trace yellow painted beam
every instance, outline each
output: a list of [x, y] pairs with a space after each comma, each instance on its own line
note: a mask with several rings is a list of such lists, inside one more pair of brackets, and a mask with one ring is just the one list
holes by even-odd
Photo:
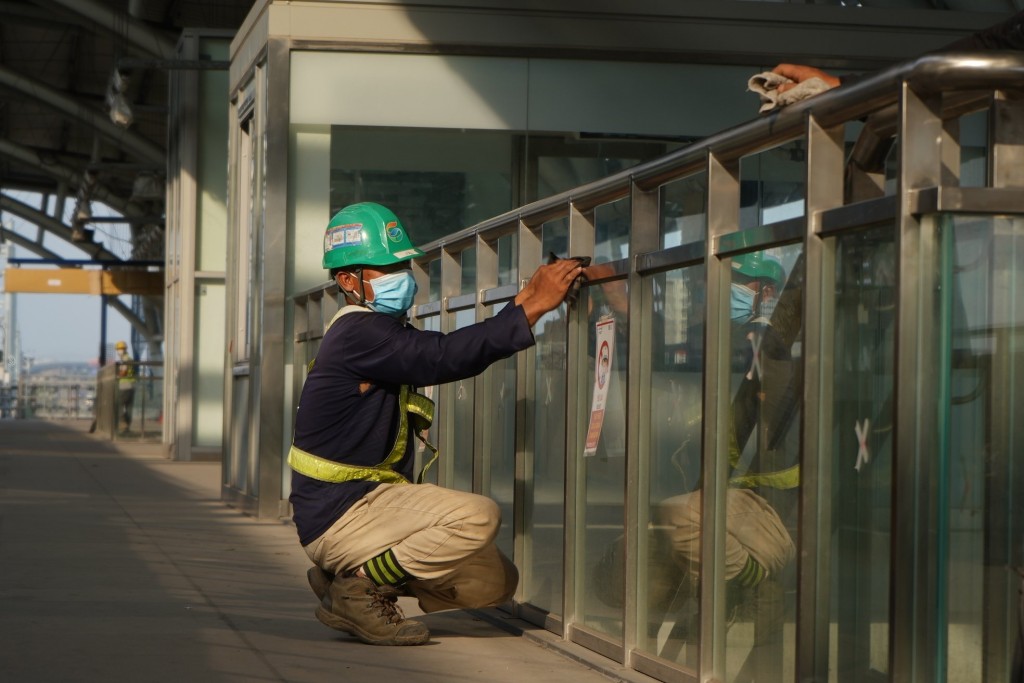
[[165, 289], [163, 273], [137, 270], [120, 270], [116, 271], [72, 269], [32, 269], [8, 268], [4, 273], [5, 291], [15, 293], [44, 293], [108, 295], [133, 294], [142, 295], [161, 295]]

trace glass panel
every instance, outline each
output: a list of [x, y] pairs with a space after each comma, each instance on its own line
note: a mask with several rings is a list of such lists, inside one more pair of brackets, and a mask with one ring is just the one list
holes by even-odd
[[633, 142], [617, 140], [574, 139], [567, 135], [552, 136], [530, 135], [527, 141], [526, 195], [524, 204], [554, 195], [611, 175], [649, 159], [660, 157], [678, 145], [667, 142]]
[[707, 173], [703, 172], [662, 186], [660, 191], [661, 211], [661, 246], [666, 248], [703, 240], [706, 234], [707, 214]]
[[441, 291], [442, 263], [441, 259], [434, 259], [427, 264], [427, 271], [429, 283], [429, 301], [434, 302], [441, 300]]
[[498, 275], [497, 280], [498, 286], [516, 283], [518, 269], [516, 261], [517, 249], [517, 237], [513, 233], [499, 238], [497, 244]]
[[960, 173], [960, 187], [983, 187], [987, 185], [988, 167], [988, 109], [963, 116], [959, 121], [960, 132], [959, 136], [961, 164]]
[[476, 265], [477, 261], [476, 256], [477, 252], [475, 247], [470, 247], [461, 252], [460, 256], [461, 268], [461, 281], [460, 294], [470, 294], [476, 292]]
[[[565, 445], [566, 431], [566, 306], [562, 305], [540, 318], [534, 329], [536, 344], [534, 426], [532, 457], [527, 460], [527, 480], [524, 503], [525, 558], [523, 564], [522, 586], [524, 601], [556, 615], [563, 614]], [[542, 248], [545, 255], [552, 252], [565, 257], [568, 235], [568, 219], [563, 218], [542, 225]]]
[[728, 681], [745, 681], [754, 678], [760, 683], [792, 681], [795, 650], [795, 617], [796, 577], [794, 557], [799, 485], [799, 453], [802, 382], [800, 355], [802, 328], [802, 289], [798, 284], [789, 285], [789, 273], [798, 271], [792, 282], [802, 282], [802, 246], [795, 245], [741, 255], [731, 259], [732, 281], [730, 301], [731, 426], [728, 453], [730, 474], [726, 491], [725, 566], [720, 568], [726, 582], [727, 604], [726, 668]]
[[768, 224], [803, 215], [806, 177], [806, 147], [803, 140], [799, 139], [740, 159], [740, 228], [744, 229]]
[[700, 517], [688, 514], [700, 500], [703, 357], [704, 290], [705, 268], [700, 265], [656, 275], [651, 281], [652, 335], [648, 349], [652, 367], [648, 422], [640, 426], [650, 431], [649, 468], [647, 474], [647, 517], [640, 526], [651, 531], [640, 539], [638, 648], [695, 669], [698, 665], [700, 611], [698, 586], [701, 533]]
[[[451, 386], [454, 393], [454, 408], [452, 428], [452, 461], [450, 470], [452, 477], [450, 488], [472, 492], [473, 486], [474, 393], [474, 377], [454, 382]], [[455, 312], [455, 328], [460, 329], [475, 323], [475, 307]]]
[[400, 217], [415, 245], [423, 245], [512, 208], [513, 137], [510, 133], [494, 131], [331, 126], [330, 215], [353, 202], [375, 201], [385, 205]]
[[588, 381], [584, 404], [588, 410], [583, 448], [575, 455], [580, 462], [582, 508], [579, 513], [578, 555], [581, 559], [577, 611], [581, 622], [595, 630], [621, 639], [623, 635], [623, 610], [625, 557], [621, 551], [624, 520], [626, 409], [626, 371], [628, 355], [628, 292], [625, 280], [616, 280], [587, 288], [579, 304], [588, 307], [586, 377], [594, 379]]
[[629, 197], [599, 206], [595, 210], [594, 220], [595, 224], [595, 248], [594, 263], [600, 263], [619, 260], [629, 257], [629, 236], [631, 224], [631, 201]]
[[552, 253], [560, 257], [568, 257], [569, 218], [565, 217], [545, 223], [542, 228], [542, 248], [544, 256], [547, 257]]
[[939, 535], [947, 543], [939, 576], [945, 578], [946, 629], [945, 658], [940, 656], [939, 667], [945, 666], [946, 680], [967, 683], [1012, 679], [1010, 672], [1020, 625], [1017, 620], [1019, 578], [1013, 568], [1022, 565], [1020, 500], [1024, 494], [1024, 469], [1019, 458], [1024, 440], [1020, 406], [1024, 395], [1024, 301], [1024, 220], [1018, 218], [948, 216], [940, 217], [941, 268], [948, 298], [943, 303], [944, 328], [949, 330], [941, 363], [940, 399], [944, 408], [940, 436], [943, 478], [939, 481]]
[[888, 679], [891, 516], [894, 364], [895, 264], [894, 233], [891, 225], [841, 237], [836, 241], [835, 320], [831, 440], [829, 475], [818, 481], [822, 518], [831, 520], [829, 542], [820, 552], [830, 553], [828, 584], [832, 598], [830, 602], [830, 681], [845, 683]]
[[[483, 373], [483, 395], [481, 405], [485, 418], [485, 442], [483, 446], [484, 465], [486, 473], [483, 493], [497, 502], [502, 516], [496, 544], [511, 559], [514, 553], [513, 515], [515, 472], [516, 401], [516, 375], [518, 354], [496, 362]], [[488, 307], [488, 318], [501, 310], [506, 304]]]
[[[441, 417], [440, 413], [436, 409], [436, 402], [438, 398], [438, 387], [436, 386], [422, 387], [418, 391], [435, 402], [435, 418], [425, 437], [435, 448], [438, 444], [438, 423]], [[416, 440], [416, 463], [415, 470], [417, 477], [425, 465], [429, 462], [433, 455], [420, 440]], [[438, 476], [443, 458], [441, 454], [425, 473], [423, 483], [438, 484]], [[421, 329], [436, 332], [440, 331], [440, 315], [434, 315], [421, 320]]]

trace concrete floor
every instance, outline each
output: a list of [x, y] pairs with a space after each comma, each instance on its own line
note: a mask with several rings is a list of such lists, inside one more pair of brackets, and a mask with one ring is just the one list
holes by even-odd
[[[257, 522], [220, 501], [220, 463], [213, 462], [180, 463], [165, 459], [158, 445], [112, 443], [87, 432], [89, 422], [5, 421], [0, 423], [0, 679], [14, 683], [54, 681], [187, 681], [191, 682], [314, 681], [449, 683], [467, 681], [551, 683], [649, 680], [497, 610], [438, 613], [421, 617], [433, 633], [431, 643], [417, 647], [372, 647], [321, 625], [312, 614], [317, 603], [304, 578], [309, 563], [289, 522]], [[400, 604], [409, 616], [420, 614], [414, 602], [405, 597]]]

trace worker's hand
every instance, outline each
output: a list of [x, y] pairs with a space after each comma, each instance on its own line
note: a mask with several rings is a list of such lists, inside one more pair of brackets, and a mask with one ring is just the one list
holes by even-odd
[[575, 279], [582, 274], [582, 267], [576, 259], [561, 259], [549, 264], [540, 266], [526, 285], [515, 298], [514, 303], [522, 306], [530, 326], [534, 325], [544, 314], [555, 308], [562, 302]]
[[782, 93], [795, 87], [799, 84], [805, 81], [815, 77], [819, 78], [831, 87], [836, 87], [841, 84], [838, 78], [812, 66], [793, 64], [779, 64], [771, 72], [787, 77], [795, 82], [791, 83], [786, 83], [779, 85], [778, 92]]

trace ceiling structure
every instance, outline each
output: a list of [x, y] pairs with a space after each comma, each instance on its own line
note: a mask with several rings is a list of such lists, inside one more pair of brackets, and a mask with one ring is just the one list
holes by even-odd
[[[97, 262], [119, 259], [92, 239], [92, 227], [118, 218], [100, 215], [114, 213], [131, 220], [132, 260], [158, 260], [162, 259], [169, 70], [192, 66], [174, 61], [177, 40], [184, 28], [238, 29], [253, 4], [253, 0], [0, 0], [0, 189], [5, 193], [20, 190], [57, 198], [56, 209], [44, 210], [7, 196], [0, 198], [0, 211], [39, 226], [36, 248], [4, 228], [7, 237], [40, 256], [49, 252], [41, 246], [44, 231], [77, 245]], [[92, 212], [91, 202], [104, 204], [112, 210]], [[71, 214], [70, 226], [63, 218]]]
[[[175, 46], [184, 28], [237, 30], [257, 0], [0, 0], [0, 192], [0, 216], [14, 216], [39, 228], [34, 236], [14, 233], [0, 221], [0, 236], [46, 259], [54, 254], [43, 245], [43, 234], [77, 245], [91, 260], [106, 262], [127, 260], [157, 262], [163, 260], [163, 229], [169, 73], [176, 68], [206, 68], [210, 66], [175, 62]], [[804, 4], [847, 5], [893, 8], [963, 9], [959, 0], [790, 0]], [[116, 255], [93, 239], [94, 229], [109, 221], [130, 222], [130, 250]], [[971, 0], [967, 5], [976, 10], [1008, 12], [1024, 0]], [[19, 189], [57, 200], [31, 207], [8, 194]], [[92, 211], [97, 203], [106, 205], [112, 211]]]

